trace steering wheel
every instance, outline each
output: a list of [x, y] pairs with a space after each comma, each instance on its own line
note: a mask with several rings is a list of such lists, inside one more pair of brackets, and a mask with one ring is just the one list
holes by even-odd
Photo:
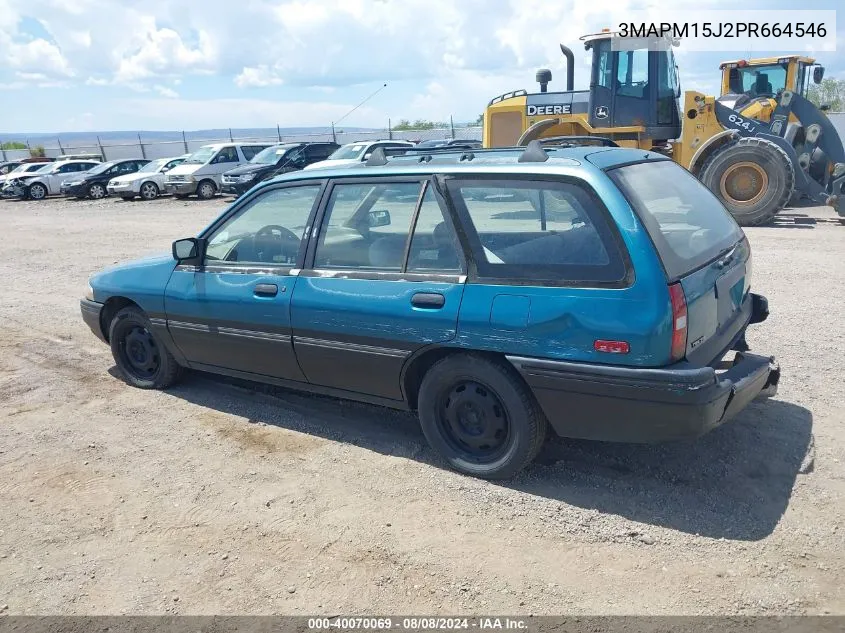
[[270, 248], [270, 242], [275, 242], [278, 247], [279, 254], [289, 255], [289, 251], [292, 251], [295, 257], [301, 243], [301, 239], [288, 228], [278, 225], [266, 225], [257, 231], [252, 238], [254, 252], [262, 258], [258, 261], [273, 261], [272, 254], [264, 252]]

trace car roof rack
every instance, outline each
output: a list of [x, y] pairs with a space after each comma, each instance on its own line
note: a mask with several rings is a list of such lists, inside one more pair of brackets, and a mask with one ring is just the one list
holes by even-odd
[[571, 136], [562, 136], [548, 137], [537, 139], [542, 145], [555, 145], [563, 147], [572, 147], [578, 145], [590, 145], [595, 144], [604, 147], [619, 147], [619, 145], [609, 137], [593, 136], [581, 136], [573, 135]]

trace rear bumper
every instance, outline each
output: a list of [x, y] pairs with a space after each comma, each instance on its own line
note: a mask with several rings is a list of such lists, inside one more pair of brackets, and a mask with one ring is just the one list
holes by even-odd
[[773, 358], [738, 352], [734, 363], [727, 371], [717, 372], [713, 367], [693, 368], [684, 363], [661, 369], [637, 369], [517, 357], [507, 357], [530, 387], [556, 433], [563, 437], [635, 443], [649, 443], [698, 437], [726, 422], [758, 396], [773, 396], [776, 392], [781, 371]]
[[86, 187], [80, 185], [74, 186], [63, 185], [62, 184], [60, 188], [60, 194], [68, 196], [83, 196], [87, 195]]
[[112, 185], [108, 184], [107, 189], [108, 193], [114, 195], [118, 195], [137, 194], [134, 188], [133, 183], [120, 183]]
[[104, 334], [102, 330], [101, 317], [101, 313], [104, 306], [100, 303], [83, 298], [80, 302], [81, 315], [83, 320], [97, 337], [102, 341], [107, 342]]

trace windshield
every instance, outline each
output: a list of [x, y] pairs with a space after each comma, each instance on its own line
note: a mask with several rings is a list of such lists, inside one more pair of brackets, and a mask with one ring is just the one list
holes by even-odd
[[49, 173], [53, 171], [63, 164], [60, 162], [55, 162], [51, 163], [47, 163], [38, 169], [31, 173]]
[[778, 93], [784, 90], [786, 84], [787, 68], [788, 64], [784, 63], [730, 69], [730, 89], [732, 93], [741, 94], [746, 94], [752, 97], [763, 96], [774, 97]]
[[670, 279], [677, 279], [707, 263], [744, 238], [742, 231], [720, 201], [690, 173], [672, 161], [649, 162], [614, 169], [608, 172], [636, 211], [655, 245]]
[[356, 143], [345, 145], [341, 147], [329, 156], [328, 160], [340, 160], [355, 159], [359, 158], [367, 147], [367, 144], [363, 143]]
[[115, 162], [106, 162], [98, 165], [86, 171], [81, 173], [80, 175], [95, 175], [103, 173], [115, 165]]
[[217, 149], [213, 147], [202, 147], [188, 157], [183, 164], [205, 164], [217, 153]]
[[163, 159], [157, 159], [150, 162], [146, 164], [137, 171], [140, 173], [154, 173], [158, 171], [163, 165], [167, 163], [169, 159], [165, 158]]
[[283, 156], [293, 148], [289, 147], [272, 147], [272, 146], [263, 150], [254, 156], [249, 162], [252, 164], [275, 164]]

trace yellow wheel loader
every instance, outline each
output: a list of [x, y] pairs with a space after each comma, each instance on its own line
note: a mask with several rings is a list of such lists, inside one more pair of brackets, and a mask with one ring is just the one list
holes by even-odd
[[547, 68], [537, 71], [538, 93], [517, 90], [491, 99], [484, 114], [484, 147], [524, 145], [535, 139], [545, 144], [570, 142], [587, 137], [600, 137], [615, 144], [666, 153], [697, 176], [721, 200], [742, 226], [767, 224], [792, 198], [805, 197], [816, 203], [832, 205], [840, 215], [845, 215], [845, 204], [840, 211], [839, 199], [845, 191], [845, 149], [831, 121], [805, 97], [810, 75], [819, 84], [824, 70], [811, 58], [794, 56], [722, 63], [722, 95], [714, 97], [691, 91], [681, 94], [672, 41], [665, 38], [626, 42], [623, 51], [612, 45], [613, 33], [606, 31], [581, 38], [593, 58], [589, 90], [574, 91], [574, 54], [564, 45], [559, 46], [567, 60], [566, 92], [548, 92], [552, 74]]

